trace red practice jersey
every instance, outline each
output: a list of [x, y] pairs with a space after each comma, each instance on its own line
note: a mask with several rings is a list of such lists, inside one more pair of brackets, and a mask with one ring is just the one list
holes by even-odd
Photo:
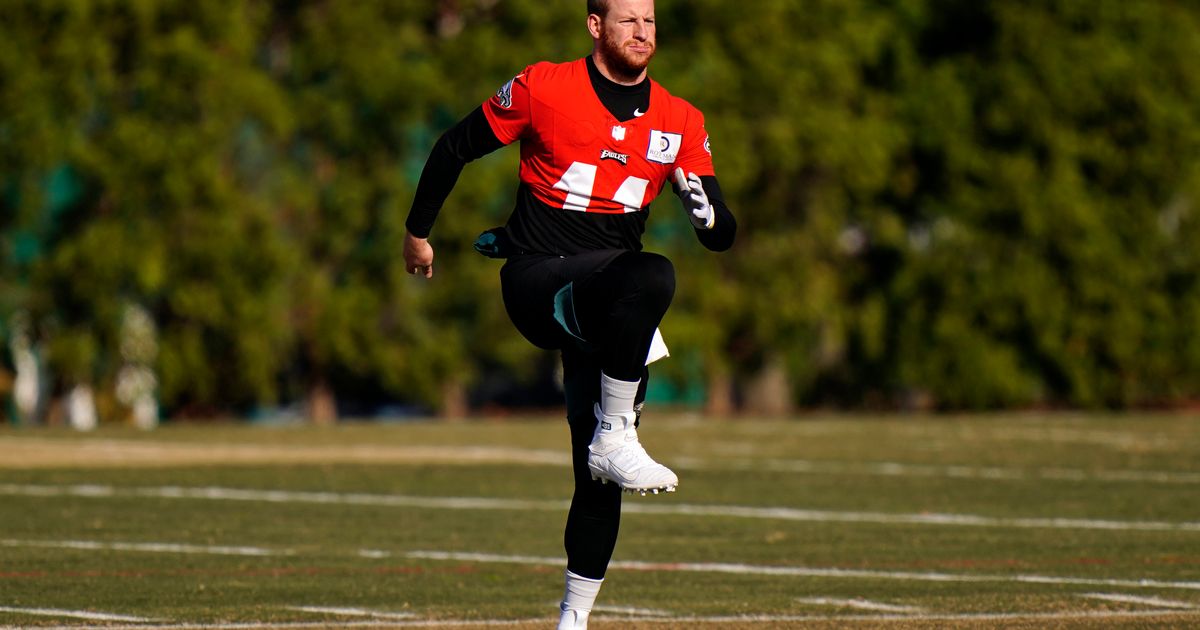
[[678, 168], [702, 176], [715, 174], [702, 112], [651, 80], [649, 107], [642, 115], [623, 122], [616, 119], [602, 103], [590, 81], [585, 58], [565, 63], [542, 62], [529, 66], [500, 89], [482, 108], [494, 135], [504, 144], [521, 141], [519, 179], [541, 206], [561, 212], [614, 215], [644, 212]]

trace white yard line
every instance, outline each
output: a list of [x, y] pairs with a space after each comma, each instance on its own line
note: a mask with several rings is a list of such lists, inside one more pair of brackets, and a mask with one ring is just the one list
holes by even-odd
[[154, 466], [210, 463], [313, 462], [363, 462], [396, 463], [428, 462], [452, 464], [511, 463], [570, 466], [569, 454], [562, 450], [532, 449], [478, 445], [341, 445], [197, 443], [130, 440], [92, 439], [87, 440], [0, 436], [0, 448], [7, 456], [0, 467], [41, 467], [84, 463], [97, 466]]
[[[1043, 621], [1110, 620], [1176, 617], [1189, 619], [1200, 615], [1194, 611], [1087, 611], [944, 614], [818, 615], [761, 615], [622, 618], [623, 621], [635, 621], [645, 624], [753, 624], [912, 621], [931, 622], [988, 621]], [[421, 620], [322, 622], [259, 622], [210, 624], [181, 622], [173, 624], [135, 625], [115, 625], [38, 627], [43, 630], [301, 630], [316, 628], [500, 627], [526, 625], [547, 626], [553, 622], [550, 617], [516, 620]], [[0, 630], [23, 630], [17, 626], [0, 626]]]
[[593, 605], [593, 613], [606, 613], [637, 617], [673, 617], [674, 613], [663, 610], [614, 605]]
[[0, 547], [34, 547], [91, 550], [133, 551], [138, 552], [224, 555], [245, 556], [284, 556], [293, 554], [292, 550], [275, 550], [258, 547], [238, 546], [218, 546], [166, 543], [85, 541], [77, 540], [29, 540], [1, 539]]
[[347, 616], [368, 617], [379, 619], [400, 620], [410, 620], [415, 619], [417, 615], [410, 613], [399, 613], [358, 608], [342, 607], [300, 606], [291, 606], [287, 609], [303, 612], [318, 614], [323, 614]]
[[1187, 617], [1200, 616], [1196, 613], [1188, 611], [1067, 611], [1042, 613], [1038, 612], [939, 614], [922, 614], [840, 615], [761, 615], [657, 618], [637, 619], [641, 623], [698, 624], [762, 623], [775, 624], [781, 623], [876, 622], [894, 621], [923, 622], [927, 625], [932, 622], [980, 621], [984, 622], [1005, 621], [1050, 621], [1131, 619], [1165, 617]]
[[[563, 451], [480, 445], [389, 446], [385, 445], [302, 445], [199, 443], [97, 439], [79, 440], [5, 436], [0, 438], [0, 449], [9, 455], [0, 465], [58, 465], [83, 461], [98, 465], [151, 465], [216, 462], [225, 463], [338, 461], [398, 463], [427, 462], [454, 464], [498, 463], [545, 466], [570, 466], [569, 456]], [[737, 459], [680, 457], [668, 459], [666, 463], [688, 470], [764, 470], [810, 474], [851, 474], [908, 477], [935, 477], [1002, 480], [1040, 479], [1044, 480], [1179, 484], [1200, 484], [1200, 472], [1140, 470], [1093, 470], [1058, 468], [1030, 469], [957, 465], [930, 465], [892, 462], [846, 462], [793, 459]]]
[[144, 622], [148, 623], [160, 620], [131, 616], [89, 611], [40, 608], [29, 608], [0, 606], [0, 612], [39, 616], [45, 616], [75, 618], [96, 621], [109, 621], [133, 623]]
[[785, 508], [713, 505], [628, 503], [623, 508], [624, 513], [702, 515], [812, 522], [824, 522], [958, 526], [1010, 528], [1135, 531], [1200, 531], [1200, 522], [1128, 521], [1050, 517], [1021, 518], [939, 513], [890, 513], [820, 510]]
[[[893, 524], [1037, 529], [1200, 532], [1200, 522], [1134, 521], [1053, 517], [995, 517], [965, 514], [927, 513], [889, 513], [801, 509], [797, 508], [690, 504], [657, 504], [629, 501], [622, 507], [625, 514], [676, 515], [693, 515], [807, 522]], [[304, 503], [467, 510], [542, 511], [563, 511], [570, 505], [564, 501], [487, 498], [483, 497], [443, 497], [240, 489], [213, 487], [122, 487], [89, 485], [73, 485], [63, 486], [0, 484], [0, 495], [18, 496], [139, 497], [284, 503]]]
[[[673, 617], [677, 614], [669, 610], [642, 608], [630, 606], [617, 605], [597, 604], [592, 607], [593, 618], [598, 613], [607, 613], [617, 615], [622, 615], [628, 617]], [[547, 602], [547, 607], [551, 609], [556, 609], [560, 605], [558, 600], [551, 602]]]
[[1200, 610], [1200, 603], [1174, 600], [1168, 600], [1156, 597], [1144, 597], [1121, 594], [1099, 593], [1082, 593], [1078, 597], [1114, 602], [1144, 605], [1159, 608], [1163, 608], [1187, 610]]
[[448, 509], [507, 510], [560, 510], [570, 506], [566, 501], [530, 500], [462, 497], [440, 497], [270, 490], [239, 489], [215, 487], [125, 487], [90, 485], [57, 486], [0, 484], [0, 495], [25, 496], [73, 496], [90, 498], [130, 497], [282, 503], [354, 505]]
[[[411, 628], [438, 627], [452, 628], [469, 627], [505, 627], [523, 625], [545, 625], [549, 618], [535, 618], [533, 619], [509, 620], [496, 619], [488, 620], [373, 620], [332, 622], [328, 620], [316, 622], [272, 622], [204, 623], [182, 622], [167, 624], [141, 625], [114, 625], [84, 626], [80, 625], [60, 626], [39, 626], [37, 630], [254, 630], [258, 629], [279, 630], [299, 630], [333, 628]], [[0, 626], [0, 630], [29, 630], [22, 626]]]
[[923, 609], [917, 607], [893, 605], [862, 599], [855, 599], [816, 597], [812, 598], [797, 598], [795, 602], [811, 605], [841, 607], [880, 612], [903, 613], [924, 613]]
[[987, 467], [956, 465], [932, 465], [890, 462], [847, 462], [794, 459], [768, 459], [715, 461], [696, 458], [679, 458], [670, 461], [678, 468], [697, 470], [761, 470], [807, 474], [858, 475], [897, 477], [942, 478], [1004, 480], [1100, 481], [1105, 482], [1175, 484], [1200, 484], [1200, 472], [1137, 470], [1094, 470], [1059, 468], [1041, 468]]
[[1028, 426], [1024, 427], [990, 427], [979, 430], [976, 434], [985, 440], [1030, 441], [1040, 443], [1086, 444], [1107, 447], [1122, 451], [1132, 449], [1172, 451], [1178, 450], [1180, 446], [1179, 436], [1158, 432], [1139, 432], [1115, 430], [1066, 428], [1062, 427]]
[[[994, 574], [958, 574], [934, 572], [904, 572], [852, 569], [739, 564], [729, 563], [659, 563], [639, 561], [612, 561], [609, 568], [645, 571], [674, 571], [750, 575], [860, 579], [884, 579], [904, 581], [1022, 583], [1068, 585], [1109, 586], [1128, 588], [1148, 588], [1200, 590], [1200, 581], [1168, 581], [1141, 579], [1107, 579], [1019, 574], [1010, 575]], [[566, 566], [563, 558], [443, 551], [414, 551], [405, 553], [406, 558], [487, 563], [505, 563], [550, 566]]]
[[[914, 572], [722, 563], [612, 561], [611, 568], [640, 571], [691, 572], [792, 577], [811, 577], [849, 579], [883, 579], [908, 581], [957, 582], [997, 582], [1196, 590], [1200, 590], [1200, 581], [1168, 581], [1144, 579], [1108, 579], [1020, 574], [1009, 575], [959, 574], [936, 572]], [[152, 543], [83, 541], [15, 540], [0, 540], [0, 546], [15, 547], [36, 547], [170, 553], [210, 553], [222, 555], [243, 555], [266, 556], [291, 555], [293, 551], [246, 547], [205, 546]], [[393, 553], [374, 549], [374, 558], [399, 557], [443, 561], [516, 564], [546, 566], [566, 566], [564, 558], [427, 550]], [[1144, 598], [1139, 602], [1149, 604], [1157, 600]], [[344, 608], [342, 614], [348, 614], [354, 609]], [[318, 612], [333, 612], [332, 608]], [[1097, 599], [1105, 596], [1095, 593]]]

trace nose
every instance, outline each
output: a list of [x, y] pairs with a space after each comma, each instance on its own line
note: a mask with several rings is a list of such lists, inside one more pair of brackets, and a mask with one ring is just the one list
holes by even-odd
[[648, 37], [648, 27], [645, 21], [640, 19], [636, 21], [632, 37], [640, 41], [645, 41]]

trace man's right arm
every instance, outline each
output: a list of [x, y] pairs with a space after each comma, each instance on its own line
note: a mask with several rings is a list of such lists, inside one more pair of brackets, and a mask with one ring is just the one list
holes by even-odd
[[422, 240], [429, 236], [438, 213], [454, 186], [465, 164], [505, 146], [495, 135], [480, 106], [442, 135], [434, 146], [422, 172], [406, 224], [409, 234]]

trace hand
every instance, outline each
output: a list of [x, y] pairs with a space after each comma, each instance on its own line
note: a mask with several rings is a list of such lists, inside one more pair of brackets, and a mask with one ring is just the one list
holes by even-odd
[[700, 178], [694, 173], [689, 173], [685, 178], [683, 168], [676, 168], [675, 173], [676, 192], [680, 197], [684, 207], [689, 213], [689, 218], [694, 226], [698, 229], [712, 229], [715, 222], [715, 213], [703, 188]]
[[405, 260], [406, 270], [411, 274], [421, 273], [426, 278], [431, 278], [433, 274], [433, 260], [434, 256], [433, 249], [427, 239], [416, 237], [406, 232], [403, 248], [403, 256]]

